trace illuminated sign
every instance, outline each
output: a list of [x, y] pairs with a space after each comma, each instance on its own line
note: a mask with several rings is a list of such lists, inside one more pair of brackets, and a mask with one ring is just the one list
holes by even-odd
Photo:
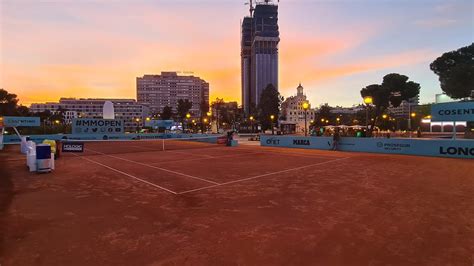
[[22, 126], [23, 127], [36, 127], [40, 126], [40, 118], [38, 117], [22, 117], [8, 116], [4, 116], [3, 119], [3, 126], [16, 127]]
[[453, 102], [449, 103], [433, 104], [431, 107], [431, 121], [474, 121], [474, 101], [469, 102]]

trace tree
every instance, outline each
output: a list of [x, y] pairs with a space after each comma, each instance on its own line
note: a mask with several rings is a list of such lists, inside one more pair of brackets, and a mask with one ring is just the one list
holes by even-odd
[[333, 108], [326, 103], [322, 105], [320, 105], [318, 112], [318, 116], [315, 122], [316, 125], [327, 125], [327, 123], [322, 121], [322, 119], [331, 121], [334, 116], [334, 115], [331, 111]]
[[212, 114], [215, 116], [216, 120], [216, 126], [218, 133], [219, 131], [219, 124], [221, 120], [220, 117], [222, 113], [222, 109], [225, 104], [224, 100], [221, 98], [216, 98], [216, 100], [211, 103], [211, 106], [214, 111], [215, 109], [215, 114]]
[[430, 68], [439, 78], [441, 89], [449, 96], [455, 99], [465, 98], [471, 96], [471, 91], [474, 91], [474, 42], [470, 45], [459, 49], [458, 50], [445, 53], [430, 64]]
[[173, 112], [172, 107], [168, 106], [165, 106], [163, 109], [162, 114], [161, 112], [161, 117], [163, 120], [167, 120], [171, 119], [172, 115], [173, 117]]
[[420, 85], [412, 81], [408, 81], [409, 77], [395, 73], [385, 75], [382, 84], [375, 84], [369, 85], [360, 91], [362, 98], [369, 96], [372, 97], [373, 105], [375, 106], [374, 119], [372, 122], [368, 133], [371, 134], [378, 119], [389, 106], [398, 107], [403, 101], [407, 101], [412, 98], [418, 95], [420, 90]]
[[29, 116], [30, 112], [28, 107], [22, 105], [18, 105], [19, 99], [18, 99], [16, 94], [9, 93], [9, 92], [3, 89], [0, 89], [0, 116]]
[[178, 100], [177, 113], [178, 115], [181, 120], [182, 122], [186, 116], [186, 115], [192, 107], [192, 104], [188, 99], [184, 100], [180, 99]]
[[[272, 84], [268, 84], [266, 88], [262, 92], [260, 97], [260, 101], [258, 105], [258, 112], [259, 120], [262, 126], [262, 131], [272, 127], [272, 122], [274, 122], [278, 119], [280, 110], [280, 106], [283, 101], [283, 98], [278, 91]], [[274, 121], [269, 118], [273, 115], [274, 117]]]

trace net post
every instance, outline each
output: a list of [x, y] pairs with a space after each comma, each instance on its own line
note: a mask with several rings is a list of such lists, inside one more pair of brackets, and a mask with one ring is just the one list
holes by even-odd
[[162, 142], [162, 150], [165, 151], [165, 140], [163, 137]]

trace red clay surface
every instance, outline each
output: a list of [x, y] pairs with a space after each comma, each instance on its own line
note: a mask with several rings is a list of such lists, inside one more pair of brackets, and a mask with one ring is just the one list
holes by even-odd
[[273, 148], [251, 146], [234, 148], [224, 147], [159, 152], [153, 151], [86, 156], [64, 156], [56, 161], [56, 170], [49, 174], [29, 173], [16, 146], [0, 152], [0, 265], [7, 265], [474, 265], [474, 161], [469, 160]]

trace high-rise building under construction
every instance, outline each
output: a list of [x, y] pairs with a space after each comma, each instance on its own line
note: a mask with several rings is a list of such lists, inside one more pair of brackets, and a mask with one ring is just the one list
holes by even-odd
[[250, 5], [250, 16], [243, 19], [241, 26], [241, 71], [242, 93], [242, 104], [246, 112], [249, 112], [251, 107], [258, 105], [262, 91], [271, 83], [278, 90], [278, 48], [279, 40], [278, 13], [278, 5], [274, 4], [267, 0], [262, 3], [257, 3], [254, 9], [251, 0]]

